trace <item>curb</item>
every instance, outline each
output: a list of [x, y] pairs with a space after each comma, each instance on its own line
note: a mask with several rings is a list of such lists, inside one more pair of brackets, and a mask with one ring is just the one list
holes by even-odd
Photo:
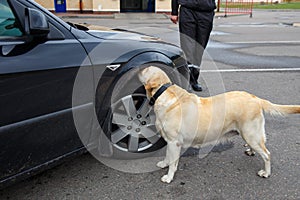
[[73, 18], [92, 19], [90, 18], [97, 19], [115, 19], [114, 15], [95, 15], [97, 14], [93, 15], [86, 15], [82, 14], [78, 15], [73, 15], [65, 14], [67, 15], [61, 14], [57, 15], [55, 16], [57, 16], [64, 19]]
[[[142, 13], [124, 13], [104, 14], [83, 14], [63, 13], [53, 13], [58, 17], [59, 17], [63, 19], [88, 19], [126, 19], [131, 20], [133, 19], [138, 20], [142, 20], [161, 19], [169, 19], [169, 15], [164, 13], [154, 13], [150, 15], [149, 15]], [[224, 13], [222, 12], [216, 12], [215, 15], [215, 17], [224, 17]]]
[[56, 12], [56, 16], [57, 16], [64, 19], [73, 18], [79, 18], [86, 19], [90, 18], [97, 19], [129, 19], [127, 20], [134, 19], [142, 20], [153, 19], [169, 19], [169, 17], [167, 14], [161, 13], [150, 13], [152, 14], [146, 13], [123, 13], [105, 14], [77, 14], [65, 13], [61, 13], [57, 14]]

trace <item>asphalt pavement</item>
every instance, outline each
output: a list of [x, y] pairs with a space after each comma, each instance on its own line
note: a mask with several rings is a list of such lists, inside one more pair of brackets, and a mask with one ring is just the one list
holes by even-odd
[[[266, 115], [267, 146], [271, 153], [272, 173], [271, 177], [267, 179], [260, 178], [255, 174], [263, 167], [263, 160], [258, 156], [249, 157], [244, 154], [243, 140], [237, 136], [227, 144], [216, 148], [206, 156], [200, 158], [196, 149], [189, 149], [180, 159], [178, 171], [173, 182], [169, 184], [160, 182], [160, 177], [167, 172], [165, 169], [147, 173], [127, 173], [111, 169], [94, 158], [89, 154], [82, 155], [57, 167], [0, 191], [0, 199], [300, 199], [300, 125], [300, 116], [273, 117]], [[204, 56], [200, 80], [204, 87], [204, 91], [196, 94], [200, 96], [210, 96], [224, 91], [243, 90], [278, 104], [300, 104], [300, 29], [297, 25], [300, 21], [300, 12], [294, 11], [254, 11], [252, 19], [247, 15], [231, 16], [226, 18], [221, 15], [216, 16], [210, 42]], [[171, 23], [166, 15], [136, 17], [129, 16], [113, 17], [86, 16], [82, 17], [70, 16], [61, 16], [64, 20], [79, 23], [85, 23], [135, 31], [159, 37], [171, 43], [179, 45], [178, 32], [178, 26]]]

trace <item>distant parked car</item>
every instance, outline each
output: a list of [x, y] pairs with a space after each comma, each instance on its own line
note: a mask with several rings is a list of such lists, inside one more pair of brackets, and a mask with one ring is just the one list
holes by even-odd
[[155, 117], [151, 112], [142, 84], [138, 82], [137, 73], [141, 68], [151, 65], [158, 66], [168, 73], [174, 83], [183, 85], [183, 79], [188, 77], [186, 61], [180, 48], [148, 36], [123, 31], [107, 30], [101, 31], [89, 30], [85, 27], [65, 22], [40, 6], [32, 0], [0, 0], [0, 187], [32, 175], [56, 164], [64, 158], [84, 152], [88, 149], [94, 149], [101, 155], [120, 158], [145, 156], [162, 148], [165, 144], [163, 140], [156, 132], [154, 124]]

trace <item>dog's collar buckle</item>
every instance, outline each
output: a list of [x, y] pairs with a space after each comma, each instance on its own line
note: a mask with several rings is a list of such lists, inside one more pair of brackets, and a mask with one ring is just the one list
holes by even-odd
[[171, 83], [167, 83], [163, 85], [162, 85], [154, 95], [150, 98], [149, 105], [152, 106], [154, 105], [156, 100], [166, 89], [172, 85]]
[[154, 97], [151, 97], [149, 103], [150, 106], [153, 106], [155, 104], [155, 100]]

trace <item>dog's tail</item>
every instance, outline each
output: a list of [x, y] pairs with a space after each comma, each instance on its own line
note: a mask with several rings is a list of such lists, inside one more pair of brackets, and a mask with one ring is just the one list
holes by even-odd
[[281, 116], [289, 114], [300, 114], [300, 105], [282, 105], [274, 104], [269, 101], [262, 99], [261, 100], [261, 104], [264, 111], [271, 114], [272, 115], [279, 115]]

